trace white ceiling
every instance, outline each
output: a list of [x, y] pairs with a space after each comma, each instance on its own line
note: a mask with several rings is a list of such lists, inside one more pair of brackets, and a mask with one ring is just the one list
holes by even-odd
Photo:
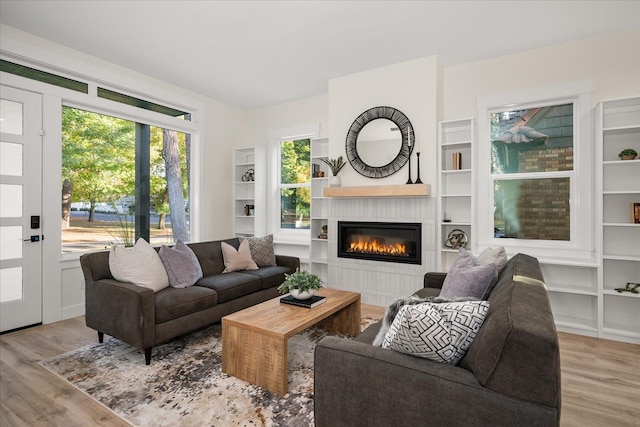
[[580, 39], [640, 28], [640, 1], [254, 1], [24, 1], [1, 0], [0, 7], [1, 23], [241, 108], [255, 108], [326, 93], [329, 79], [431, 55], [438, 55], [445, 66], [465, 63]]

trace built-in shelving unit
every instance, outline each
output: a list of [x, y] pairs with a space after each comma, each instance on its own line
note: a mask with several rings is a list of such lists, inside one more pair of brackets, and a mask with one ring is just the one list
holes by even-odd
[[234, 184], [233, 199], [234, 232], [235, 236], [254, 236], [264, 234], [265, 224], [264, 175], [263, 171], [264, 163], [264, 150], [254, 147], [234, 149], [233, 168], [233, 180]]
[[[461, 230], [468, 236], [468, 242], [466, 248], [471, 251], [474, 240], [472, 221], [474, 209], [473, 196], [473, 144], [475, 132], [473, 119], [456, 120], [440, 122], [439, 127], [438, 156], [439, 180], [438, 184], [437, 237], [438, 247], [436, 264], [441, 271], [447, 271], [457, 256], [458, 249], [446, 248], [445, 243], [448, 235], [454, 230]], [[454, 153], [459, 153], [459, 162], [454, 161]]]
[[[327, 233], [323, 232], [323, 227], [328, 228], [329, 199], [324, 195], [324, 191], [328, 186], [329, 177], [331, 173], [329, 167], [321, 160], [328, 158], [329, 141], [328, 138], [315, 138], [311, 140], [311, 161], [312, 165], [311, 190], [311, 227], [310, 234], [311, 240], [309, 254], [309, 269], [311, 273], [318, 275], [326, 285], [328, 277], [328, 240], [331, 230], [327, 229]], [[322, 176], [314, 176], [314, 172], [321, 172]]]
[[640, 159], [630, 160], [621, 160], [617, 155], [624, 149], [631, 148], [640, 153], [640, 97], [604, 101], [599, 104], [596, 113], [597, 130], [596, 135], [596, 161], [599, 166], [597, 180], [599, 227], [598, 234], [599, 248], [603, 262], [598, 270], [598, 327], [601, 337], [640, 343], [640, 295], [626, 292], [618, 293], [615, 288], [624, 288], [627, 282], [640, 283], [640, 224], [634, 222], [632, 211], [632, 203], [640, 203]]

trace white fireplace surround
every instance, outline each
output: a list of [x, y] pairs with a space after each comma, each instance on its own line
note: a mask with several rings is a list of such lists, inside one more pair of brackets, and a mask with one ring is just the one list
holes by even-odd
[[381, 261], [361, 260], [337, 257], [337, 234], [329, 232], [328, 251], [328, 286], [360, 293], [363, 303], [381, 306], [387, 306], [397, 298], [410, 295], [423, 286], [423, 277], [426, 272], [435, 270], [435, 199], [431, 197], [406, 197], [376, 198], [359, 197], [355, 198], [334, 198], [330, 200], [328, 224], [330, 230], [337, 230], [337, 221], [404, 222], [420, 222], [422, 226], [422, 265], [401, 264]]

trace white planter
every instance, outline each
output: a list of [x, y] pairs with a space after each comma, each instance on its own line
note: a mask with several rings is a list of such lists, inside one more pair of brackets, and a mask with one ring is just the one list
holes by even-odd
[[299, 292], [296, 288], [291, 291], [291, 295], [295, 298], [300, 300], [304, 300], [308, 299], [315, 294], [316, 290], [314, 289], [307, 291], [303, 292]]
[[339, 176], [331, 176], [329, 179], [329, 186], [332, 187], [340, 187], [341, 185], [341, 180]]

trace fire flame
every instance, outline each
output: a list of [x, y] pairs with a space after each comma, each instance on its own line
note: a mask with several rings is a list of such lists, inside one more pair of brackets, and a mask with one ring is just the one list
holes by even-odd
[[379, 243], [375, 240], [369, 241], [358, 240], [360, 241], [350, 243], [350, 246], [347, 252], [354, 252], [368, 254], [402, 256], [409, 256], [406, 249], [406, 245], [399, 243], [388, 245], [384, 243]]

